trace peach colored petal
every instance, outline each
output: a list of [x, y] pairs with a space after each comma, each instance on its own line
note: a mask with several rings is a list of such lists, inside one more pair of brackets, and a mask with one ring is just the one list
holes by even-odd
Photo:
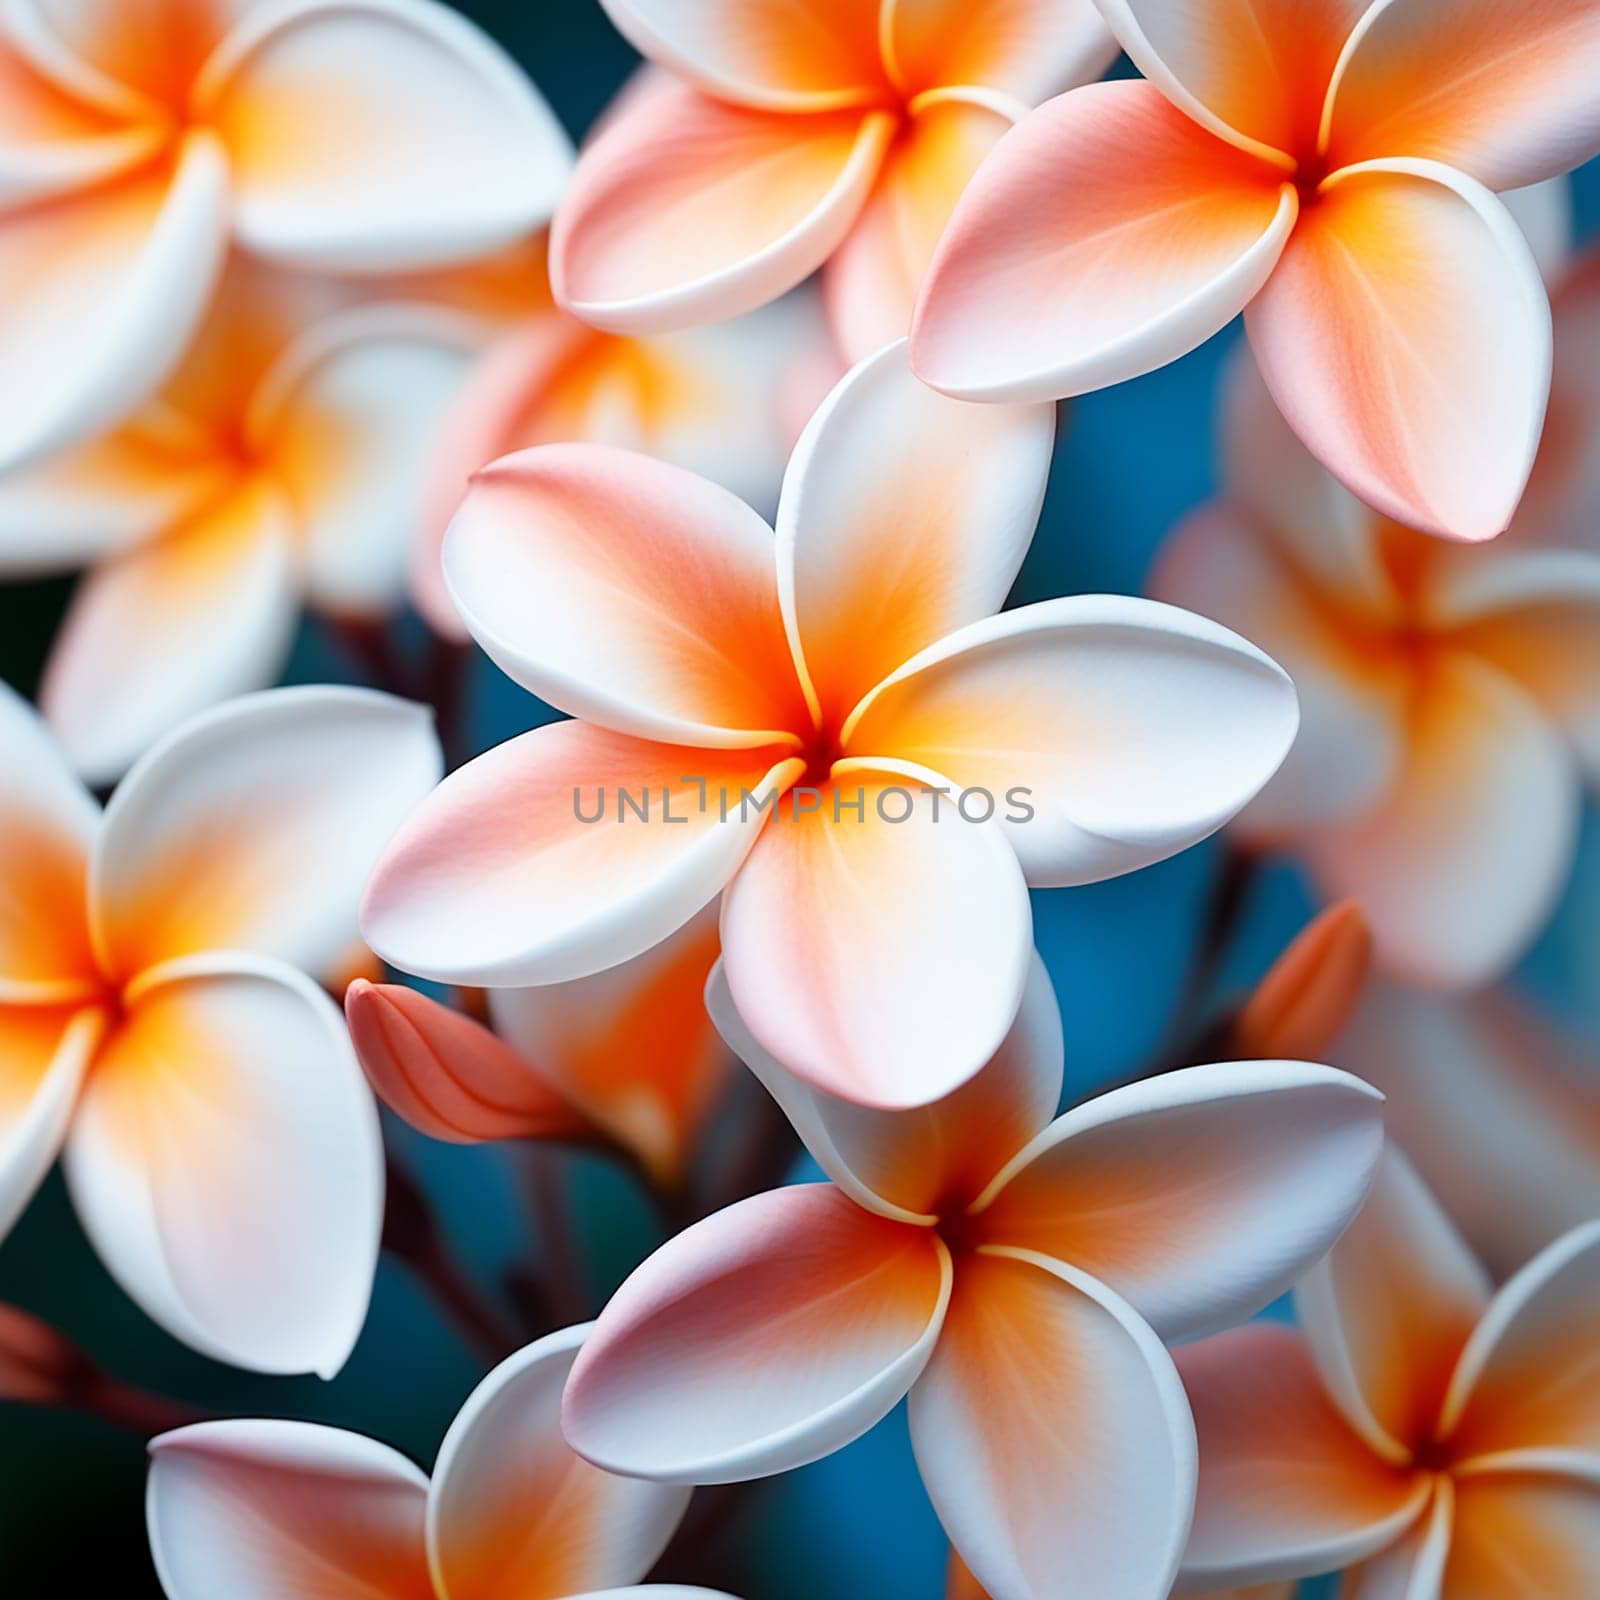
[[1164, 365], [1220, 331], [1255, 296], [1279, 259], [1297, 216], [1297, 195], [1280, 170], [1207, 134], [1145, 82], [1119, 82], [1078, 89], [1045, 104], [1004, 137], [958, 204], [923, 287], [912, 331], [912, 364], [925, 382], [962, 399], [1054, 400], [1114, 384]]
[[1348, 1572], [1339, 1591], [1339, 1600], [1455, 1600], [1453, 1593], [1442, 1588], [1454, 1529], [1454, 1490], [1451, 1478], [1441, 1476], [1434, 1481], [1433, 1501], [1408, 1534], [1365, 1563]]
[[1236, 1049], [1244, 1057], [1326, 1060], [1368, 990], [1373, 946], [1370, 929], [1358, 903], [1346, 900], [1326, 909], [1310, 922], [1283, 951], [1240, 1011], [1232, 1034]]
[[843, 241], [872, 188], [895, 128], [894, 118], [883, 112], [838, 111], [798, 117], [733, 107], [676, 84], [653, 92], [618, 112], [584, 151], [552, 228], [551, 273], [557, 300], [584, 321], [618, 332], [648, 333], [728, 318], [777, 298], [819, 267]]
[[1543, 283], [1526, 239], [1500, 203], [1472, 180], [1434, 162], [1395, 160], [1345, 169], [1324, 183], [1247, 317], [1251, 344], [1266, 382], [1291, 425], [1312, 452], [1358, 496], [1399, 521], [1469, 543], [1492, 538], [1506, 527], [1527, 484], [1542, 426], [1550, 384], [1550, 315]]
[[1496, 1474], [1457, 1479], [1455, 1487], [1455, 1521], [1442, 1592], [1451, 1600], [1550, 1600], [1553, 1596], [1584, 1595], [1600, 1566], [1600, 1485], [1567, 1477]]

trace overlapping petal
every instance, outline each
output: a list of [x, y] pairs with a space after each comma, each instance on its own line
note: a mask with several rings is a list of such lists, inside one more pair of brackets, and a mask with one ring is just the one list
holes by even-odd
[[1442, 1593], [1477, 1600], [1540, 1600], [1547, 1596], [1582, 1593], [1592, 1581], [1600, 1555], [1600, 1484], [1565, 1477], [1491, 1474], [1456, 1479], [1455, 1516]]
[[1346, 1575], [1340, 1600], [1444, 1600], [1443, 1579], [1454, 1529], [1454, 1486], [1449, 1477], [1435, 1479], [1432, 1502], [1407, 1535]]

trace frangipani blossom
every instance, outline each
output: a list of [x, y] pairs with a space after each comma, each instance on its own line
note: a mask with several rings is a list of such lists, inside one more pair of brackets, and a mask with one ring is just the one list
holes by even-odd
[[[992, 1600], [953, 1551], [950, 1559], [945, 1600]], [[1207, 1600], [1294, 1600], [1295, 1584], [1287, 1583], [1216, 1592], [1209, 1595]]]
[[972, 408], [936, 395], [910, 377], [901, 344], [855, 368], [812, 419], [788, 469], [774, 534], [747, 505], [703, 479], [645, 457], [589, 446], [548, 446], [508, 458], [479, 473], [446, 539], [445, 571], [457, 604], [478, 642], [520, 684], [577, 718], [514, 739], [450, 776], [397, 836], [369, 886], [362, 922], [371, 946], [398, 968], [443, 981], [498, 987], [582, 978], [641, 954], [721, 894], [721, 942], [734, 997], [761, 1044], [817, 1086], [877, 1107], [923, 1105], [968, 1080], [1004, 1040], [1022, 998], [1032, 940], [1027, 886], [1087, 883], [1159, 860], [1207, 836], [1254, 794], [1283, 758], [1298, 720], [1292, 686], [1270, 659], [1225, 630], [1167, 607], [1108, 595], [1059, 600], [996, 615], [1032, 538], [1053, 443], [1049, 408]]
[[516, 1138], [609, 1139], [629, 1151], [654, 1181], [669, 1189], [679, 1184], [730, 1079], [733, 1062], [702, 1003], [705, 984], [720, 951], [714, 904], [647, 952], [604, 972], [563, 984], [491, 991], [488, 1002], [497, 1032], [409, 988], [357, 982], [346, 995], [346, 1013], [359, 1059], [380, 1098], [413, 1126], [435, 1138], [462, 1144]]
[[812, 1089], [763, 1051], [734, 1008], [725, 970], [714, 974], [706, 999], [719, 1028], [775, 1096], [832, 1182], [773, 1190], [720, 1211], [667, 1243], [626, 1281], [598, 1320], [567, 1385], [563, 1416], [568, 1442], [600, 1467], [663, 1482], [718, 1483], [774, 1474], [823, 1457], [865, 1432], [909, 1392], [912, 1439], [923, 1480], [952, 1543], [993, 1600], [1150, 1600], [1171, 1586], [1189, 1527], [1195, 1475], [1193, 1427], [1164, 1340], [1193, 1337], [1240, 1320], [1267, 1303], [1331, 1245], [1358, 1209], [1382, 1150], [1381, 1097], [1357, 1079], [1324, 1066], [1271, 1062], [1196, 1067], [1110, 1093], [1051, 1121], [1062, 1087], [1061, 1017], [1038, 957], [1013, 1033], [984, 1071], [946, 1100], [915, 1113], [876, 1113]]
[[617, 27], [658, 69], [629, 91], [582, 154], [553, 226], [552, 270], [558, 300], [588, 323], [622, 332], [654, 332], [723, 319], [767, 303], [825, 264], [824, 291], [840, 350], [853, 362], [907, 333], [918, 287], [956, 200], [981, 161], [1013, 124], [1044, 97], [1100, 76], [1116, 47], [1088, 0], [601, 0]]
[[1462, 541], [1491, 539], [1509, 524], [1531, 469], [1550, 387], [1550, 310], [1533, 255], [1496, 194], [1562, 174], [1600, 149], [1600, 8], [1577, 0], [1097, 0], [1109, 24], [1148, 80], [1083, 87], [1043, 105], [1002, 141], [960, 201], [925, 282], [913, 334], [913, 366], [932, 385], [967, 398], [1016, 401], [1069, 396], [1122, 381], [1175, 360], [1242, 312], [1271, 394], [1305, 444], [1348, 488], [1392, 518]]
[[1227, 496], [1186, 521], [1159, 560], [1152, 591], [1236, 627], [1284, 661], [1302, 698], [1302, 732], [1280, 773], [1237, 824], [1247, 842], [1300, 854], [1330, 896], [1358, 900], [1373, 930], [1379, 962], [1394, 974], [1433, 985], [1466, 986], [1490, 981], [1515, 963], [1545, 922], [1570, 871], [1577, 837], [1582, 781], [1600, 776], [1600, 552], [1542, 547], [1519, 537], [1486, 550], [1451, 547], [1371, 513], [1317, 466], [1284, 425], [1247, 358], [1231, 374], [1227, 404]]
[[388, 832], [439, 774], [441, 756], [424, 709], [352, 688], [285, 689], [239, 700], [190, 722], [146, 753], [101, 813], [28, 705], [0, 687], [0, 1237], [8, 1231], [59, 1153], [81, 1226], [118, 1284], [162, 1327], [200, 1352], [258, 1371], [332, 1375], [346, 1360], [366, 1314], [383, 1214], [383, 1160], [376, 1113], [335, 1004], [312, 979], [349, 950], [360, 884]]
[[430, 0], [9, 0], [0, 27], [0, 375], [0, 466], [89, 438], [125, 416], [165, 380], [195, 332], [232, 241], [268, 263], [310, 270], [396, 270], [468, 258], [506, 243], [546, 221], [570, 167], [570, 147], [547, 107], [508, 56], [454, 10]]
[[471, 1394], [443, 1441], [431, 1481], [408, 1458], [365, 1436], [308, 1423], [264, 1420], [211, 1421], [165, 1434], [152, 1442], [146, 1518], [157, 1572], [168, 1600], [522, 1600], [726, 1600], [703, 1588], [635, 1586], [663, 1551], [689, 1501], [688, 1491], [624, 1480], [600, 1472], [575, 1455], [562, 1440], [559, 1419], [561, 1390], [587, 1329], [580, 1326], [552, 1334], [504, 1361]]
[[1600, 1222], [1591, 1222], [1558, 1239], [1494, 1295], [1482, 1268], [1403, 1156], [1391, 1149], [1363, 1214], [1296, 1293], [1302, 1332], [1266, 1324], [1234, 1331], [1176, 1353], [1199, 1431], [1200, 1485], [1193, 1535], [1183, 1570], [1195, 1588], [1349, 1569], [1344, 1594], [1352, 1600], [1550, 1600], [1592, 1593], [1600, 1544]]
[[270, 272], [237, 256], [187, 357], [161, 394], [110, 434], [0, 477], [0, 573], [58, 571], [89, 563], [95, 568], [78, 588], [47, 663], [39, 698], [45, 717], [78, 772], [95, 786], [115, 781], [151, 743], [192, 714], [275, 681], [288, 654], [302, 599], [338, 617], [382, 618], [403, 599], [429, 450], [470, 360], [460, 329], [423, 307], [358, 305], [329, 285]]

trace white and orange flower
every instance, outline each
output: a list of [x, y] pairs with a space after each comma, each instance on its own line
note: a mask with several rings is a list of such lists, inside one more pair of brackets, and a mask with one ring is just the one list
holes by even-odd
[[631, 89], [584, 152], [554, 222], [552, 267], [557, 297], [582, 320], [621, 332], [652, 332], [720, 320], [767, 303], [825, 265], [824, 290], [840, 350], [853, 362], [907, 333], [918, 287], [955, 202], [981, 161], [1031, 105], [1104, 71], [1117, 48], [1088, 0], [601, 0], [620, 31], [659, 68]]
[[716, 1483], [766, 1476], [821, 1458], [865, 1432], [909, 1393], [912, 1439], [923, 1480], [954, 1546], [994, 1600], [1149, 1600], [1170, 1588], [1189, 1528], [1195, 1473], [1193, 1426], [1164, 1339], [1190, 1338], [1241, 1321], [1279, 1294], [1335, 1241], [1360, 1205], [1382, 1151], [1381, 1096], [1344, 1072], [1296, 1062], [1199, 1066], [1104, 1095], [1051, 1122], [1062, 1088], [1062, 1026], [1049, 980], [1034, 956], [1027, 997], [1009, 1039], [977, 1079], [920, 1114], [873, 1112], [808, 1087], [762, 1050], [734, 1010], [725, 972], [714, 973], [707, 1002], [726, 1039], [776, 1097], [832, 1182], [781, 1188], [727, 1208], [672, 1239], [627, 1280], [598, 1320], [567, 1385], [562, 1418], [570, 1444], [602, 1468], [663, 1482]]
[[1237, 824], [1247, 842], [1301, 854], [1329, 895], [1358, 900], [1373, 929], [1379, 961], [1392, 973], [1434, 985], [1473, 986], [1500, 975], [1524, 952], [1549, 915], [1572, 866], [1584, 778], [1600, 779], [1600, 552], [1548, 546], [1517, 536], [1486, 550], [1447, 545], [1369, 511], [1315, 464], [1283, 422], [1243, 353], [1227, 387], [1227, 498], [1198, 512], [1178, 531], [1157, 564], [1152, 591], [1224, 622], [1272, 651], [1293, 676], [1302, 702], [1302, 732], [1280, 773]]
[[124, 417], [167, 378], [196, 330], [232, 241], [262, 260], [303, 270], [386, 271], [465, 259], [504, 244], [545, 222], [570, 169], [570, 147], [547, 107], [509, 58], [455, 11], [429, 0], [8, 0], [0, 29], [0, 464], [6, 466], [94, 435]]
[[153, 1440], [146, 1515], [156, 1569], [168, 1600], [376, 1600], [627, 1600], [728, 1600], [707, 1590], [674, 1586], [635, 1586], [663, 1551], [689, 1501], [688, 1491], [615, 1478], [593, 1468], [565, 1446], [558, 1421], [562, 1388], [587, 1329], [580, 1326], [550, 1335], [501, 1363], [469, 1397], [442, 1443], [431, 1481], [408, 1458], [365, 1436], [309, 1423], [266, 1420], [208, 1421]]
[[[992, 1600], [953, 1551], [949, 1563], [945, 1600]], [[1264, 1585], [1209, 1594], [1206, 1600], [1294, 1600], [1296, 1585], [1292, 1583]]]
[[1194, 844], [1232, 816], [1281, 762], [1298, 720], [1292, 688], [1277, 666], [1227, 630], [1154, 603], [1103, 595], [1060, 600], [996, 615], [1032, 538], [1053, 445], [1050, 409], [964, 407], [916, 383], [896, 345], [852, 371], [808, 425], [785, 481], [776, 536], [744, 502], [698, 477], [644, 457], [590, 446], [549, 446], [503, 460], [478, 475], [446, 539], [445, 573], [477, 641], [524, 687], [577, 718], [514, 739], [450, 776], [398, 835], [370, 884], [362, 917], [369, 944], [396, 967], [443, 981], [499, 987], [585, 977], [642, 954], [721, 894], [721, 943], [737, 1003], [762, 1044], [820, 1087], [882, 1107], [927, 1103], [971, 1077], [1003, 1040], [1021, 1002], [1032, 939], [1027, 886], [1083, 883], [1137, 868]]
[[378, 1249], [385, 1186], [377, 1116], [335, 1004], [313, 980], [350, 949], [360, 885], [389, 830], [439, 775], [440, 754], [425, 710], [366, 690], [288, 689], [242, 699], [187, 724], [144, 756], [101, 814], [27, 704], [0, 687], [0, 1236], [7, 1232], [60, 1152], [70, 1195], [89, 1239], [118, 1283], [158, 1324], [199, 1351], [256, 1371], [334, 1373], [347, 1357], [364, 1320]]
[[1498, 1292], [1411, 1167], [1392, 1149], [1362, 1215], [1296, 1293], [1302, 1331], [1263, 1325], [1233, 1331], [1176, 1353], [1199, 1431], [1200, 1479], [1194, 1530], [1183, 1573], [1195, 1589], [1344, 1570], [1350, 1600], [1427, 1596], [1434, 1600], [1544, 1600], [1592, 1593], [1600, 1546], [1600, 1222], [1590, 1222], [1554, 1242]]
[[1393, 518], [1463, 541], [1490, 539], [1507, 527], [1529, 476], [1550, 388], [1550, 305], [1528, 246], [1496, 194], [1556, 176], [1600, 150], [1600, 9], [1583, 0], [1290, 0], [1096, 0], [1145, 80], [1083, 87], [1047, 103], [1004, 138], [960, 201], [924, 284], [911, 345], [917, 373], [947, 393], [996, 401], [1065, 397], [1119, 382], [1173, 361], [1245, 310], [1250, 340], [1277, 403], [1310, 450], [1356, 494]]

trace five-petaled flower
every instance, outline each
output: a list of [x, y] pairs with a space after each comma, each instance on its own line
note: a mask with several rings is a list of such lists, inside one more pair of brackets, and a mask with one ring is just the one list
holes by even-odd
[[1288, 761], [1237, 826], [1254, 843], [1298, 851], [1331, 895], [1358, 900], [1372, 927], [1379, 959], [1392, 971], [1436, 985], [1475, 985], [1501, 974], [1522, 954], [1551, 912], [1576, 853], [1583, 778], [1600, 781], [1600, 552], [1538, 544], [1519, 532], [1487, 549], [1448, 545], [1371, 513], [1317, 466], [1285, 426], [1243, 352], [1227, 387], [1228, 498], [1197, 513], [1179, 530], [1157, 566], [1153, 591], [1239, 629], [1287, 665], [1302, 699], [1302, 730]]
[[1506, 528], [1527, 480], [1549, 394], [1551, 353], [1549, 304], [1527, 244], [1495, 194], [1566, 172], [1600, 148], [1600, 7], [1583, 0], [1266, 0], [1096, 0], [1146, 80], [1084, 87], [1047, 103], [1001, 142], [960, 201], [923, 287], [912, 341], [915, 370], [948, 393], [997, 401], [1067, 396], [1131, 378], [1181, 356], [1245, 309], [1250, 339], [1274, 397], [1308, 448], [1359, 496], [1398, 520], [1461, 540], [1487, 540]]
[[621, 331], [653, 331], [722, 319], [771, 300], [825, 264], [824, 292], [840, 349], [853, 362], [907, 333], [918, 287], [959, 194], [999, 138], [1042, 98], [1100, 75], [1116, 48], [1089, 0], [601, 0], [618, 27], [659, 68], [631, 90], [583, 154], [553, 232], [553, 275], [558, 297], [581, 319]]
[[1183, 1570], [1195, 1589], [1353, 1568], [1344, 1592], [1356, 1600], [1425, 1595], [1440, 1600], [1577, 1597], [1593, 1592], [1600, 1499], [1600, 1225], [1592, 1221], [1555, 1241], [1493, 1296], [1485, 1273], [1403, 1156], [1391, 1148], [1363, 1214], [1296, 1293], [1303, 1332], [1265, 1325], [1236, 1330], [1177, 1353], [1194, 1410], [1202, 1464], [1194, 1532]]
[[364, 1319], [378, 1251], [384, 1189], [378, 1120], [335, 1003], [311, 978], [340, 964], [353, 944], [359, 888], [387, 833], [439, 774], [440, 752], [424, 709], [354, 688], [284, 689], [238, 700], [192, 721], [151, 749], [117, 790], [104, 814], [70, 771], [38, 718], [11, 690], [0, 688], [0, 1236], [7, 1232], [60, 1151], [72, 1200], [89, 1239], [122, 1288], [168, 1331], [204, 1353], [254, 1370], [332, 1374], [345, 1362]]
[[[394, 965], [430, 978], [495, 986], [553, 982], [594, 973], [644, 952], [721, 893], [721, 945], [736, 1002], [762, 1044], [819, 1087], [879, 1107], [922, 1105], [967, 1081], [1001, 1044], [1021, 1002], [1032, 944], [1028, 886], [1084, 883], [1141, 867], [1205, 838], [1253, 796], [1282, 760], [1298, 724], [1293, 686], [1271, 660], [1226, 630], [1167, 606], [1107, 595], [1058, 600], [997, 614], [1033, 535], [1053, 443], [1049, 408], [966, 407], [913, 380], [900, 344], [855, 368], [813, 418], [789, 467], [774, 534], [744, 502], [681, 469], [613, 450], [553, 445], [511, 457], [479, 473], [446, 540], [445, 573], [474, 637], [523, 686], [580, 719], [534, 730], [454, 772], [398, 834], [370, 883], [362, 918], [369, 944]], [[618, 791], [656, 801], [653, 822], [617, 823]], [[983, 792], [965, 817], [944, 791]], [[584, 825], [599, 790], [611, 820]], [[996, 798], [1027, 789], [1025, 810]]]
[[621, 1479], [592, 1468], [564, 1444], [559, 1423], [561, 1389], [587, 1329], [579, 1326], [550, 1335], [501, 1363], [469, 1397], [441, 1445], [431, 1482], [410, 1460], [374, 1440], [338, 1429], [289, 1421], [235, 1420], [198, 1424], [154, 1439], [147, 1500], [150, 1543], [168, 1600], [373, 1600], [630, 1600], [729, 1600], [699, 1587], [636, 1585], [660, 1555], [687, 1507], [689, 1491]]
[[820, 1458], [865, 1432], [909, 1392], [912, 1439], [922, 1477], [953, 1544], [993, 1600], [1148, 1600], [1168, 1592], [1188, 1534], [1196, 1476], [1194, 1431], [1175, 1368], [1161, 1341], [1210, 1333], [1259, 1311], [1330, 1247], [1360, 1206], [1382, 1151], [1381, 1096], [1334, 1068], [1276, 1061], [1195, 1067], [1110, 1093], [1053, 1120], [1063, 1074], [1060, 1014], [1042, 965], [1035, 957], [1027, 998], [1007, 1043], [976, 1079], [923, 1113], [873, 1112], [810, 1088], [763, 1051], [735, 1012], [723, 972], [714, 973], [707, 1001], [725, 1036], [779, 1100], [831, 1182], [782, 1188], [736, 1204], [672, 1239], [626, 1281], [599, 1319], [569, 1379], [562, 1414], [569, 1443], [600, 1467], [663, 1482], [712, 1483], [760, 1477]]

